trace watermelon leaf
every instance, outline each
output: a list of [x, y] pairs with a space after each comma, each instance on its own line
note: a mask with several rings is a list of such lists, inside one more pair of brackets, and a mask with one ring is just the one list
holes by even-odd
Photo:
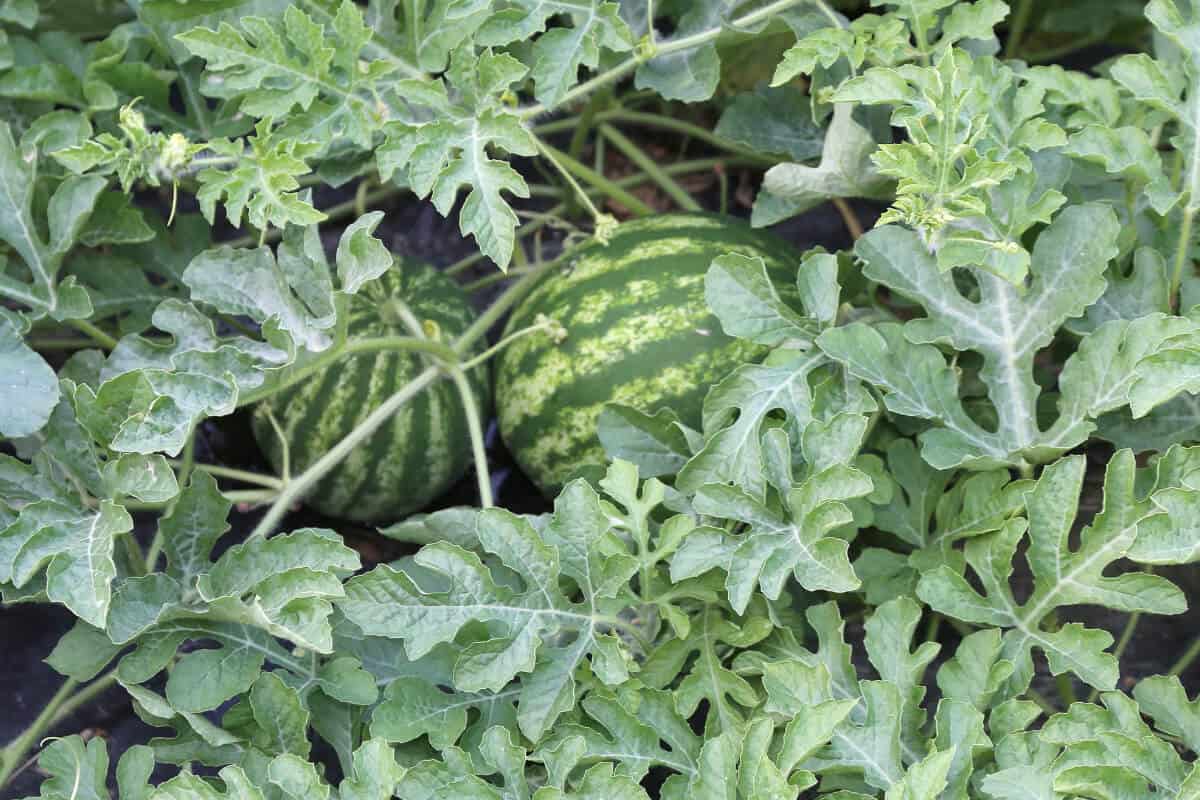
[[[770, 632], [771, 624], [760, 613], [748, 614], [744, 620], [735, 621], [719, 606], [710, 605], [703, 608], [690, 623], [687, 635], [666, 642], [654, 651], [642, 666], [639, 678], [654, 689], [675, 685], [674, 700], [676, 710], [685, 717], [693, 714], [703, 700], [716, 712], [707, 716], [706, 727], [710, 733], [737, 729], [744, 724], [748, 716], [747, 710], [754, 708], [760, 701], [759, 694], [750, 682], [727, 667], [720, 649], [724, 646], [747, 648], [761, 641]], [[688, 663], [694, 654], [696, 662], [688, 669]]]
[[[8, 122], [0, 126], [0, 237], [19, 257], [29, 277], [25, 280], [4, 272], [0, 274], [0, 295], [27, 308], [36, 318], [49, 314], [56, 319], [87, 318], [93, 311], [86, 292], [70, 278], [59, 285], [59, 273], [64, 259], [85, 227], [104, 188], [104, 180], [96, 176], [69, 177], [58, 184], [45, 207], [45, 222], [35, 216], [34, 191], [38, 181], [36, 143], [18, 142]], [[48, 238], [39, 232], [48, 229]]]
[[[1077, 386], [1064, 387], [1064, 412], [1050, 431], [1040, 430], [1035, 406], [1040, 390], [1033, 377], [1033, 358], [1068, 318], [1078, 315], [1104, 291], [1104, 268], [1115, 253], [1116, 219], [1106, 207], [1074, 206], [1063, 211], [1039, 237], [1033, 251], [1033, 280], [1028, 290], [1019, 289], [994, 275], [976, 269], [973, 273], [986, 299], [995, 303], [994, 313], [979, 317], [976, 302], [962, 295], [951, 274], [943, 274], [917, 234], [895, 226], [880, 227], [863, 237], [855, 251], [865, 262], [864, 274], [924, 306], [927, 316], [902, 325], [887, 323], [874, 327], [859, 323], [826, 331], [819, 339], [820, 348], [855, 375], [884, 391], [884, 402], [892, 413], [936, 421], [936, 425], [921, 435], [923, 457], [939, 470], [963, 465], [978, 468], [1046, 461], [1079, 443], [1091, 429], [1088, 416], [1123, 402], [1121, 374], [1114, 390], [1107, 386], [1108, 374], [1088, 375], [1082, 364], [1072, 376]], [[992, 431], [969, 417], [957, 393], [957, 378], [933, 343], [950, 342], [956, 349], [975, 351], [985, 359], [979, 377], [986, 386], [998, 423]], [[1074, 400], [1067, 387], [1079, 393]], [[1098, 376], [1100, 386], [1089, 385]], [[1060, 290], [1070, 283], [1072, 292]]]
[[[421, 6], [413, 6], [390, 0], [369, 0], [365, 14], [367, 24], [374, 34], [364, 50], [373, 57], [394, 63], [397, 71], [409, 77], [421, 77], [421, 71], [436, 73], [445, 70], [451, 53], [469, 39], [492, 14], [491, 3], [486, 0], [434, 0]], [[321, 6], [313, 4], [309, 12], [316, 18], [324, 13], [326, 25], [331, 17]]]
[[[264, 389], [282, 376], [285, 367], [334, 347], [338, 332], [337, 296], [354, 294], [392, 267], [393, 258], [372, 234], [381, 219], [379, 213], [365, 215], [347, 228], [339, 240], [334, 266], [327, 261], [316, 227], [289, 226], [276, 253], [267, 247], [234, 249], [224, 245], [195, 254], [178, 278], [190, 290], [192, 303], [169, 297], [158, 305], [151, 318], [154, 327], [171, 338], [139, 334], [123, 337], [106, 359], [95, 384], [75, 387], [74, 400], [84, 425], [98, 441], [119, 452], [150, 453], [160, 450], [179, 454], [199, 420], [233, 413], [248, 393]], [[225, 314], [245, 317], [260, 326], [261, 338], [246, 335], [218, 336], [213, 320], [200, 310], [205, 305]]]
[[[1067, 458], [1047, 467], [1035, 487], [1025, 497], [1028, 520], [1011, 519], [998, 531], [968, 540], [965, 549], [966, 560], [984, 587], [984, 593], [977, 592], [956, 569], [944, 564], [923, 575], [917, 588], [918, 596], [936, 610], [972, 622], [1006, 629], [1003, 654], [1017, 668], [1008, 686], [1014, 695], [1025, 690], [1033, 676], [1032, 649], [1043, 650], [1053, 673], [1072, 672], [1082, 680], [1102, 690], [1112, 690], [1117, 680], [1117, 662], [1106, 650], [1113, 640], [1109, 633], [1072, 622], [1056, 630], [1045, 630], [1045, 620], [1060, 606], [1095, 604], [1123, 610], [1173, 614], [1186, 608], [1180, 589], [1161, 577], [1133, 570], [1112, 578], [1102, 575], [1108, 565], [1128, 555], [1137, 538], [1139, 526], [1158, 511], [1149, 501], [1137, 499], [1134, 490], [1134, 461], [1130, 451], [1119, 451], [1109, 463], [1104, 484], [1104, 509], [1082, 533], [1078, 550], [1069, 547], [1069, 533], [1077, 511], [1084, 464], [1080, 457]], [[1026, 535], [1030, 543], [1027, 558], [1035, 580], [1033, 593], [1023, 604], [1015, 601], [1009, 583], [1017, 548]]]
[[445, 81], [423, 86], [401, 82], [398, 92], [412, 91], [414, 102], [424, 108], [428, 121], [388, 123], [385, 130], [385, 142], [376, 153], [381, 177], [386, 180], [396, 174], [421, 197], [430, 196], [442, 214], [448, 214], [462, 185], [471, 188], [460, 214], [460, 229], [464, 235], [474, 235], [481, 251], [504, 269], [512, 256], [517, 218], [502, 195], [529, 196], [525, 180], [505, 162], [493, 158], [488, 151], [497, 150], [515, 155], [536, 156], [539, 145], [517, 115], [504, 106], [502, 95], [527, 74], [527, 68], [509, 55], [486, 50], [477, 58], [462, 48], [453, 55]]
[[814, 322], [784, 302], [773, 285], [762, 259], [731, 253], [715, 259], [705, 276], [705, 298], [710, 308], [722, 322], [722, 327], [728, 335], [746, 339], [770, 346], [788, 345], [802, 350], [810, 347], [817, 331]]
[[[580, 66], [598, 67], [602, 51], [625, 52], [633, 48], [633, 35], [618, 13], [618, 4], [607, 0], [559, 0], [549, 3], [539, 0], [516, 0], [512, 8], [492, 16], [476, 33], [477, 43], [485, 47], [497, 47], [531, 39], [534, 34], [540, 34], [533, 44], [533, 62], [531, 73], [535, 86], [535, 99], [547, 106], [555, 106], [578, 80]], [[565, 14], [578, 21], [572, 27], [558, 27], [546, 32], [547, 22], [557, 14]]]
[[[497, 573], [476, 555], [448, 542], [428, 545], [416, 554], [413, 565], [441, 577], [447, 588], [428, 591], [410, 570], [382, 566], [348, 582], [341, 611], [367, 634], [403, 639], [409, 658], [420, 658], [439, 644], [452, 641], [468, 623], [488, 623], [495, 631], [489, 638], [470, 642], [455, 660], [453, 685], [464, 692], [500, 691], [520, 676], [522, 689], [517, 718], [523, 732], [536, 741], [575, 700], [575, 671], [587, 658], [600, 681], [613, 685], [627, 679], [633, 666], [627, 645], [611, 631], [623, 628], [618, 616], [629, 604], [627, 582], [637, 567], [634, 559], [616, 546], [596, 493], [582, 481], [574, 481], [559, 496], [552, 519], [540, 532], [523, 518], [501, 510], [482, 511], [477, 517], [476, 530], [480, 547], [521, 578], [521, 589], [497, 581]], [[564, 647], [547, 643], [569, 631], [576, 639]], [[574, 582], [579, 600], [564, 591], [563, 578]]]
[[58, 402], [60, 394], [57, 378], [54, 371], [40, 355], [26, 345], [22, 337], [29, 329], [29, 323], [23, 317], [3, 309], [0, 313], [0, 373], [6, 376], [2, 386], [6, 395], [14, 398], [15, 402], [0, 411], [0, 435], [9, 437], [30, 435], [45, 426]]
[[254, 16], [242, 16], [237, 28], [225, 21], [216, 30], [199, 27], [175, 36], [193, 56], [205, 59], [209, 77], [202, 89], [209, 95], [226, 101], [237, 100], [243, 112], [262, 119], [280, 119], [296, 110], [303, 119], [314, 151], [343, 136], [361, 147], [370, 147], [372, 134], [380, 124], [376, 99], [382, 92], [382, 82], [395, 68], [385, 60], [373, 59], [365, 69], [360, 69], [360, 54], [373, 35], [356, 5], [345, 0], [326, 28], [295, 5], [288, 5], [280, 21]]
[[869, 494], [874, 486], [866, 475], [848, 466], [834, 466], [816, 474], [784, 493], [782, 513], [777, 512], [736, 488], [709, 484], [696, 494], [695, 506], [698, 513], [735, 519], [747, 526], [746, 534], [729, 536], [717, 532], [693, 534], [677, 554], [671, 574], [678, 580], [717, 566], [727, 571], [726, 586], [733, 608], [740, 613], [746, 608], [757, 586], [769, 598], [778, 598], [789, 575], [793, 575], [801, 586], [810, 591], [850, 592], [861, 585], [849, 561], [847, 541], [829, 534], [853, 519], [844, 501]]
[[704, 399], [705, 444], [679, 471], [677, 486], [687, 491], [696, 491], [708, 484], [733, 483], [754, 497], [761, 497], [767, 488], [766, 455], [762, 442], [768, 427], [768, 416], [780, 409], [785, 412], [785, 429], [790, 444], [801, 449], [806, 430], [815, 422], [828, 423], [835, 413], [870, 412], [876, 403], [857, 382], [849, 382], [844, 388], [827, 378], [828, 360], [823, 352], [815, 350], [802, 353], [782, 349], [761, 364], [748, 364], [738, 368], [714, 387]]

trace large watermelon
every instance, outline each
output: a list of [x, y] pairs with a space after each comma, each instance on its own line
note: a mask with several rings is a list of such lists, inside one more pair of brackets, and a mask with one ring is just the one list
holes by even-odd
[[763, 351], [755, 345], [726, 336], [704, 301], [704, 276], [714, 258], [729, 252], [764, 258], [770, 272], [794, 284], [800, 254], [784, 241], [733, 219], [701, 214], [676, 214], [625, 222], [606, 245], [594, 241], [580, 248], [562, 270], [542, 281], [513, 313], [505, 333], [530, 326], [540, 313], [559, 321], [567, 331], [562, 344], [537, 334], [518, 339], [500, 355], [496, 370], [496, 395], [501, 435], [521, 468], [543, 491], [551, 492], [578, 469], [605, 461], [595, 426], [603, 406], [612, 400], [650, 412], [664, 406], [674, 409], [686, 424], [699, 427], [704, 396], [710, 387], [741, 363], [761, 357]]
[[[368, 522], [393, 521], [427, 504], [462, 476], [470, 463], [470, 440], [462, 404], [452, 382], [442, 379], [408, 402], [385, 425], [315, 486], [304, 502], [329, 516]], [[277, 471], [283, 467], [280, 443], [265, 413], [268, 408], [273, 413], [289, 443], [292, 472], [303, 470], [345, 437], [377, 407], [427, 367], [419, 354], [391, 350], [358, 354], [341, 359], [301, 383], [270, 396], [254, 411], [253, 435]], [[395, 299], [402, 299], [421, 322], [434, 322], [442, 338], [449, 341], [466, 330], [475, 317], [467, 297], [451, 279], [423, 263], [398, 262], [389, 272], [350, 298], [349, 336], [356, 339], [410, 334], [395, 311]], [[490, 408], [490, 388], [484, 366], [468, 376], [485, 415]]]

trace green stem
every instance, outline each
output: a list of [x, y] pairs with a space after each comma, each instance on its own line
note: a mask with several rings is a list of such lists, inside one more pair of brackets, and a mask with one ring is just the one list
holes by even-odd
[[[542, 154], [562, 176], [573, 191], [575, 198], [582, 203], [595, 222], [599, 221], [602, 213], [594, 204], [588, 194], [576, 180], [571, 170], [567, 168], [567, 161], [573, 162], [577, 169], [582, 168], [596, 176], [600, 175], [588, 168], [572, 156], [556, 150], [538, 139], [537, 141]], [[584, 178], [590, 182], [594, 184], [594, 178]]]
[[28, 752], [51, 725], [59, 709], [67, 700], [78, 685], [78, 681], [67, 679], [35, 719], [32, 724], [0, 751], [0, 787], [4, 786], [12, 775], [24, 761]]
[[926, 625], [926, 629], [923, 641], [930, 642], [936, 642], [941, 624], [944, 618], [943, 615], [937, 612], [931, 612]]
[[[445, 352], [439, 354], [440, 361], [436, 363], [453, 382], [460, 398], [467, 423], [469, 437], [471, 444], [481, 506], [486, 508], [494, 505], [487, 460], [486, 445], [480, 421], [476, 398], [459, 360], [458, 353], [448, 347]], [[406, 304], [401, 300], [395, 300], [402, 320], [414, 337], [427, 341], [420, 321]]]
[[728, 27], [734, 29], [754, 26], [761, 21], [768, 20], [784, 10], [809, 0], [776, 0], [767, 5], [722, 25], [687, 36], [658, 43], [648, 52], [638, 52], [619, 64], [566, 92], [554, 106], [539, 104], [525, 108], [520, 115], [524, 120], [536, 117], [556, 107], [562, 107], [620, 80], [634, 71], [643, 63], [652, 59], [695, 48], [716, 40]]
[[273, 501], [281, 495], [281, 490], [273, 490], [264, 489], [260, 490], [222, 491], [221, 494], [232, 503], [237, 504], [260, 505]]
[[461, 367], [465, 372], [488, 360], [513, 342], [525, 336], [549, 329], [550, 324], [535, 324], [519, 330], [508, 335], [475, 357], [461, 364]]
[[94, 347], [96, 343], [92, 338], [76, 337], [57, 338], [51, 337], [29, 338], [26, 343], [33, 349], [37, 351], [72, 350], [84, 349]]
[[[279, 495], [281, 489], [261, 489], [257, 490], [225, 490], [220, 493], [233, 503], [259, 504], [270, 501]], [[122, 500], [120, 504], [129, 511], [146, 512], [164, 512], [172, 506], [175, 501], [155, 502], [146, 502], [127, 500]], [[157, 561], [158, 553], [152, 553], [156, 549], [161, 551], [162, 542], [156, 537], [144, 558], [149, 564], [153, 554], [153, 560]], [[135, 551], [130, 548], [130, 557], [140, 556], [140, 550]]]
[[463, 292], [472, 293], [489, 286], [519, 277], [527, 272], [527, 270], [509, 270], [507, 273], [497, 271], [490, 273], [479, 279], [467, 283], [462, 286]]
[[[567, 204], [561, 203], [543, 212], [539, 217], [518, 228], [515, 234], [517, 241], [544, 228], [552, 219], [565, 211]], [[449, 276], [456, 276], [469, 269], [487, 258], [482, 253], [478, 252], [447, 267], [443, 272]]]
[[402, 407], [432, 384], [440, 377], [441, 367], [431, 365], [405, 386], [393, 394], [382, 404], [368, 415], [366, 419], [312, 465], [287, 484], [250, 535], [250, 539], [268, 536], [275, 528], [291, 506], [302, 499], [314, 485], [384, 424]]
[[118, 683], [118, 674], [116, 668], [102, 675], [64, 701], [53, 714], [49, 722], [51, 728], [73, 714], [80, 708], [84, 706]]
[[1007, 59], [1015, 58], [1017, 54], [1032, 13], [1034, 4], [1032, 0], [1018, 0], [1018, 5], [1011, 19], [1008, 36], [1003, 56]]
[[1074, 685], [1071, 673], [1067, 672], [1063, 672], [1055, 677], [1056, 687], [1064, 709], [1068, 708], [1077, 701]]
[[1172, 666], [1168, 672], [1168, 676], [1178, 676], [1188, 669], [1200, 654], [1200, 636], [1197, 636], [1192, 642], [1184, 653]]
[[[204, 472], [218, 478], [225, 478], [277, 490], [281, 489], [283, 485], [278, 478], [253, 472], [224, 467], [216, 465], [202, 464], [194, 464], [192, 468], [196, 471]], [[167, 460], [172, 466], [181, 467], [183, 462], [176, 460]]]
[[[280, 381], [246, 393], [239, 398], [238, 406], [243, 407], [253, 404], [277, 392], [298, 384], [317, 372], [321, 371], [345, 356], [389, 350], [423, 352], [445, 359], [453, 356], [448, 347], [440, 343], [409, 336], [388, 336], [363, 339], [349, 339], [341, 346], [332, 347], [299, 368], [288, 372]], [[242, 476], [253, 474], [223, 470], [226, 476], [240, 480]]]
[[1182, 283], [1184, 268], [1190, 258], [1192, 228], [1196, 210], [1189, 201], [1183, 212], [1172, 277], [1169, 289], [1168, 300], [1169, 307], [1176, 308], [1178, 304], [1178, 294]]
[[467, 329], [454, 343], [453, 348], [458, 353], [464, 353], [479, 339], [486, 335], [488, 331], [504, 314], [534, 288], [543, 275], [561, 263], [561, 258], [543, 262], [533, 267], [491, 304]]
[[[630, 212], [638, 216], [649, 216], [655, 213], [653, 209], [609, 179], [565, 153], [539, 141], [540, 148], [555, 166], [589, 184], [605, 195], [625, 206]], [[573, 186], [595, 216], [599, 216], [587, 195], [572, 181]]]
[[[134, 577], [139, 577], [147, 574], [146, 563], [146, 556], [133, 533], [129, 532], [121, 537], [128, 557], [130, 571]], [[153, 505], [153, 511], [165, 507], [165, 503], [153, 504], [143, 504], [138, 502], [125, 500], [121, 504], [131, 511], [140, 510], [146, 510], [146, 507]]]
[[[182, 459], [179, 464], [176, 479], [180, 487], [186, 486], [195, 467], [195, 430], [186, 441]], [[145, 567], [147, 574], [156, 571], [157, 562], [164, 543], [164, 533], [161, 526], [159, 526], [145, 554]], [[167, 505], [173, 510], [178, 498]]]
[[589, 134], [595, 123], [595, 117], [599, 113], [601, 106], [607, 102], [606, 95], [596, 94], [588, 102], [573, 129], [571, 140], [567, 152], [573, 158], [580, 159]]
[[861, 222], [851, 206], [847, 203], [845, 199], [838, 197], [833, 197], [831, 202], [842, 218], [846, 227], [852, 238], [856, 241], [863, 236], [865, 232]]
[[720, 136], [708, 129], [685, 121], [657, 114], [619, 109], [601, 115], [600, 121], [649, 127], [677, 133], [726, 151], [752, 160], [764, 166], [771, 166], [777, 163], [775, 159], [771, 159]]
[[285, 485], [291, 479], [291, 464], [290, 443], [269, 406], [264, 408], [265, 415], [279, 444], [280, 452], [280, 482]]
[[1104, 42], [1107, 34], [1093, 34], [1086, 37], [1074, 38], [1063, 44], [1055, 47], [1051, 47], [1035, 53], [1026, 54], [1025, 61], [1031, 64], [1045, 63], [1055, 61], [1073, 53]]
[[73, 319], [66, 322], [68, 325], [85, 334], [101, 347], [107, 350], [111, 350], [116, 347], [118, 340], [89, 321], [81, 319]]
[[[1124, 653], [1132, 639], [1142, 616], [1141, 612], [1132, 612], [1129, 616], [1114, 649], [1112, 653], [1113, 657], [1119, 664]], [[1099, 695], [1099, 689], [1093, 688], [1088, 697], [1088, 702], [1094, 702]]]
[[195, 458], [195, 433], [188, 437], [178, 469], [177, 480], [180, 485], [185, 485], [190, 479], [196, 465]]
[[478, 413], [478, 404], [463, 367], [446, 365], [446, 370], [458, 391], [468, 426], [469, 437], [471, 442], [481, 508], [489, 508], [495, 505], [491, 487], [491, 482], [487, 459], [486, 444]]
[[685, 211], [698, 212], [703, 210], [693, 197], [664, 171], [643, 151], [633, 142], [611, 125], [604, 123], [599, 126], [600, 134], [610, 142], [627, 158], [642, 171]]

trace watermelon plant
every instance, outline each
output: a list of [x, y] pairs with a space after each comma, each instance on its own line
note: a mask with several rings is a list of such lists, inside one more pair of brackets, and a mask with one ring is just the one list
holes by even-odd
[[0, 795], [13, 798], [455, 800], [1186, 800], [1200, 797], [1200, 639], [1194, 632], [1200, 528], [1200, 274], [1195, 267], [1200, 180], [1200, 0], [197, 0], [0, 0], [0, 630], [6, 668], [52, 634], [38, 668], [1, 674]]

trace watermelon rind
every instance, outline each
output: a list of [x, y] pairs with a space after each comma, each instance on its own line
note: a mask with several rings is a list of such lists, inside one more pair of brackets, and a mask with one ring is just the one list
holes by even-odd
[[590, 241], [564, 260], [564, 267], [543, 279], [511, 314], [505, 335], [532, 325], [541, 313], [563, 325], [567, 337], [559, 343], [550, 335], [536, 334], [518, 339], [497, 358], [495, 391], [500, 434], [521, 470], [549, 495], [570, 478], [606, 461], [596, 430], [598, 418], [606, 403], [617, 402], [649, 412], [668, 406], [687, 424], [699, 429], [703, 399], [709, 388], [742, 363], [759, 360], [767, 351], [762, 346], [726, 335], [704, 300], [704, 277], [713, 259], [730, 252], [760, 257], [782, 285], [794, 285], [801, 254], [780, 238], [731, 218], [704, 214], [672, 214], [624, 222], [606, 243]]
[[[439, 380], [407, 403], [364, 443], [318, 482], [304, 499], [305, 504], [330, 517], [372, 523], [395, 521], [425, 506], [461, 478], [472, 461], [467, 419], [458, 393], [450, 380]], [[272, 394], [255, 408], [251, 428], [260, 447], [277, 473], [283, 466], [283, 449], [266, 413], [272, 412], [289, 446], [292, 474], [304, 470], [350, 433], [370, 413], [429, 366], [427, 359], [418, 353], [390, 350], [348, 355], [297, 384]], [[469, 299], [454, 281], [428, 265], [405, 260], [349, 298], [348, 334], [351, 339], [411, 335], [394, 309], [399, 298], [417, 318], [447, 343], [463, 333], [476, 318]], [[483, 415], [488, 415], [492, 399], [485, 365], [467, 375]]]

